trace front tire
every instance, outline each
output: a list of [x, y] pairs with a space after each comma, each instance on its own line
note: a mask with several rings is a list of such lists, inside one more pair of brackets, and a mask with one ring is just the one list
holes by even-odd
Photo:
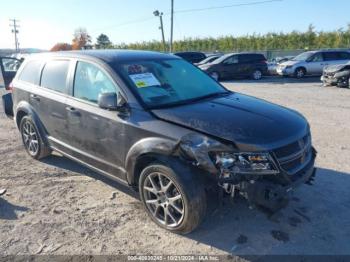
[[261, 70], [257, 69], [255, 69], [252, 73], [252, 78], [255, 80], [260, 80], [262, 78], [263, 74]]
[[21, 119], [20, 126], [20, 132], [22, 137], [22, 141], [27, 152], [32, 158], [36, 159], [40, 159], [45, 157], [51, 154], [51, 151], [49, 147], [44, 144], [42, 139], [41, 138], [37, 128], [34, 122], [30, 116], [25, 116]]
[[201, 222], [205, 215], [206, 209], [206, 198], [204, 189], [201, 185], [200, 181], [187, 181], [181, 176], [186, 176], [190, 174], [178, 174], [172, 169], [162, 164], [154, 163], [144, 169], [140, 175], [139, 186], [139, 190], [141, 199], [147, 212], [153, 221], [158, 225], [163, 228], [176, 233], [185, 234], [189, 233], [195, 229]]
[[306, 70], [303, 68], [297, 68], [294, 73], [294, 76], [299, 79], [303, 78], [306, 74]]
[[220, 76], [218, 72], [211, 72], [210, 75], [214, 80], [219, 81], [220, 80]]

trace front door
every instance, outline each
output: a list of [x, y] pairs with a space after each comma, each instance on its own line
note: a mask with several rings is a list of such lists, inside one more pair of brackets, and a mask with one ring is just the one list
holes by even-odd
[[323, 68], [324, 67], [326, 63], [324, 60], [322, 52], [321, 52], [314, 54], [307, 62], [307, 73], [310, 74], [314, 75], [318, 75], [322, 74]]
[[77, 61], [72, 93], [67, 99], [67, 116], [68, 130], [71, 136], [70, 143], [70, 154], [84, 162], [98, 169], [125, 180], [125, 173], [121, 167], [123, 166], [124, 144], [125, 137], [124, 122], [115, 111], [111, 111], [98, 107], [98, 96], [100, 93], [119, 92], [119, 88], [104, 69], [99, 66], [89, 62]]
[[225, 76], [230, 77], [230, 78], [240, 76], [239, 73], [239, 64], [238, 55], [234, 55], [224, 60], [222, 66], [223, 64], [223, 69]]

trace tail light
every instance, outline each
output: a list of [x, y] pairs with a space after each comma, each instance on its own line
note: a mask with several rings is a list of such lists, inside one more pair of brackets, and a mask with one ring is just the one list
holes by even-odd
[[11, 82], [5, 89], [11, 92], [13, 91], [14, 87], [13, 83]]

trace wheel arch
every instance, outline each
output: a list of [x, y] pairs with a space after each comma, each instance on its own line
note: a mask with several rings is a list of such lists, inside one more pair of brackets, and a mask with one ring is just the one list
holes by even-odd
[[128, 152], [126, 158], [125, 162], [125, 166], [127, 173], [127, 180], [130, 185], [136, 185], [141, 171], [148, 165], [153, 162], [157, 160], [161, 160], [172, 155], [173, 154], [177, 144], [177, 142], [169, 139], [160, 138], [156, 137], [148, 137], [140, 140], [133, 145]]
[[39, 117], [35, 112], [33, 108], [28, 102], [22, 101], [17, 106], [15, 112], [15, 121], [18, 129], [20, 129], [20, 124], [23, 117], [27, 115], [31, 117], [38, 130], [40, 136], [44, 144], [48, 145], [47, 134], [46, 130]]
[[307, 70], [305, 66], [297, 66], [294, 71], [295, 74], [297, 70], [300, 69], [304, 70], [305, 76], [307, 74]]

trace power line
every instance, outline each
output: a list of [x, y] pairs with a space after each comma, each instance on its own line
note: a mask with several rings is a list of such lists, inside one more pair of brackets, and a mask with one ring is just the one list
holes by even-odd
[[[263, 1], [259, 1], [244, 3], [228, 5], [221, 6], [217, 6], [202, 8], [191, 9], [179, 10], [175, 11], [175, 13], [184, 13], [197, 12], [211, 10], [228, 8], [232, 7], [247, 6], [257, 5], [269, 3], [276, 2], [281, 2], [284, 0], [267, 0]], [[171, 13], [167, 13], [164, 15], [168, 15]]]
[[152, 20], [155, 18], [153, 17], [149, 17], [145, 18], [139, 19], [127, 21], [122, 23], [112, 25], [100, 28], [94, 30], [93, 32], [95, 32], [108, 29], [113, 28], [115, 28], [125, 26], [127, 25], [139, 23], [147, 21]]
[[18, 28], [21, 26], [18, 25], [19, 21], [20, 20], [15, 19], [11, 19], [9, 20], [11, 24], [8, 26], [12, 27], [11, 33], [12, 32], [14, 34], [15, 40], [15, 48], [17, 54], [19, 51], [19, 46], [18, 37], [17, 35], [19, 32]]
[[[186, 9], [182, 10], [174, 11], [175, 15], [177, 13], [184, 13], [197, 12], [210, 10], [219, 9], [229, 8], [231, 7], [248, 6], [259, 5], [268, 3], [277, 2], [281, 2], [284, 0], [266, 0], [264, 1], [259, 1], [244, 3], [228, 5], [220, 6], [216, 6], [203, 8], [193, 9]], [[114, 28], [125, 26], [127, 25], [139, 23], [147, 21], [152, 20], [155, 18], [153, 17], [149, 17], [145, 18], [127, 21], [123, 23], [108, 26], [94, 30], [93, 32]], [[165, 16], [171, 15], [171, 12], [168, 12], [163, 14]]]

